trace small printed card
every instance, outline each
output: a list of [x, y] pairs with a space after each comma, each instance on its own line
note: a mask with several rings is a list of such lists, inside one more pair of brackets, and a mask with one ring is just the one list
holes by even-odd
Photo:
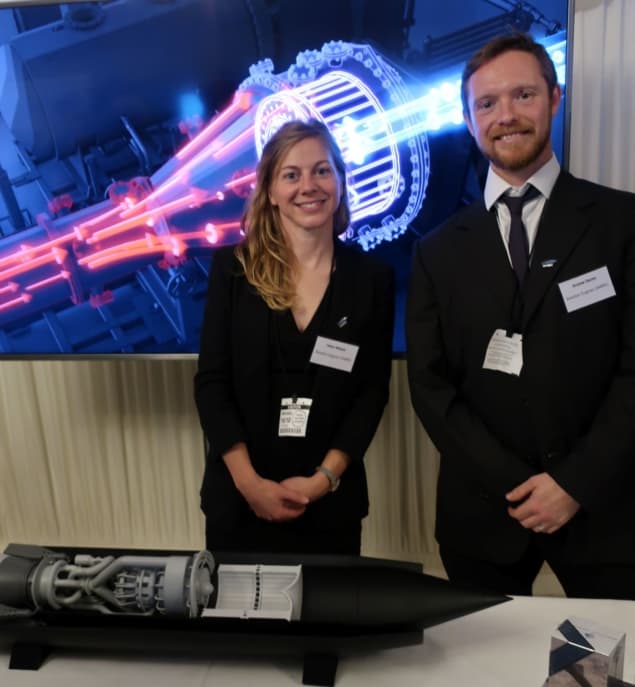
[[343, 342], [332, 339], [326, 337], [318, 336], [309, 362], [316, 364], [348, 372], [352, 370], [359, 348], [357, 345]]
[[615, 291], [610, 275], [606, 266], [605, 266], [560, 283], [559, 286], [564, 302], [566, 308], [569, 313], [617, 295]]
[[522, 346], [522, 335], [516, 332], [509, 337], [503, 329], [496, 329], [493, 334], [488, 346], [483, 364], [483, 368], [502, 372], [519, 376], [523, 365]]

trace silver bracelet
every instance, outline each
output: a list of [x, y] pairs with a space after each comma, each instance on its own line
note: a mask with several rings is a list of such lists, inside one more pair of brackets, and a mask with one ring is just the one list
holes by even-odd
[[315, 472], [320, 472], [326, 476], [330, 484], [329, 491], [332, 492], [336, 491], [340, 484], [340, 478], [332, 470], [322, 465], [320, 465], [315, 468]]

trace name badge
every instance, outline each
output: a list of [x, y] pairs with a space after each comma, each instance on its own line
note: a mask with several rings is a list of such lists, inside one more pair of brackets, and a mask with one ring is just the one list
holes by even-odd
[[515, 333], [510, 336], [502, 329], [497, 329], [493, 334], [488, 345], [483, 365], [484, 369], [494, 370], [518, 376], [522, 369], [523, 364], [522, 347], [522, 334]]
[[283, 437], [305, 437], [311, 405], [312, 405], [312, 399], [303, 397], [295, 398], [282, 398], [279, 422], [278, 436]]
[[595, 303], [615, 296], [616, 294], [610, 275], [606, 266], [600, 268], [562, 282], [558, 284], [568, 313], [586, 307]]
[[352, 370], [359, 348], [359, 346], [320, 336], [318, 335], [310, 358], [310, 362], [316, 364], [348, 372]]

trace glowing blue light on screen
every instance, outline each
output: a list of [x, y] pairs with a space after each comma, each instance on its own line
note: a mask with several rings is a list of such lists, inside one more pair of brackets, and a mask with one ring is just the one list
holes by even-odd
[[340, 147], [347, 150], [348, 159], [357, 166], [362, 165], [366, 159], [368, 147], [368, 142], [366, 137], [362, 135], [361, 128], [357, 126], [360, 124], [349, 116], [345, 116], [335, 133], [336, 138]]
[[560, 41], [547, 48], [547, 52], [550, 54], [555, 66], [559, 84], [563, 87], [565, 85], [566, 71], [566, 41]]
[[181, 119], [187, 119], [197, 117], [203, 117], [205, 112], [204, 104], [197, 92], [189, 92], [181, 95], [179, 99], [179, 108]]
[[434, 132], [449, 126], [457, 126], [463, 123], [462, 108], [460, 96], [460, 78], [450, 80], [446, 79], [428, 88], [416, 102], [423, 116], [423, 125], [426, 131]]
[[563, 51], [559, 50], [554, 50], [552, 54], [552, 58], [554, 62], [556, 65], [565, 63], [565, 55]]

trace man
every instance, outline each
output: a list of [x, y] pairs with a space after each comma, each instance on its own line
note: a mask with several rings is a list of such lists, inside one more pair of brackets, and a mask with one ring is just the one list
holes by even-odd
[[[441, 453], [435, 532], [449, 579], [512, 594], [529, 594], [542, 562], [548, 561], [569, 596], [635, 598], [635, 254], [635, 196], [577, 179], [561, 170], [550, 145], [551, 122], [562, 98], [554, 67], [543, 47], [524, 34], [496, 38], [477, 52], [464, 69], [462, 87], [465, 122], [490, 165], [483, 197], [422, 239], [415, 247], [407, 316], [408, 373], [414, 408]], [[524, 200], [512, 199], [529, 191]]]

